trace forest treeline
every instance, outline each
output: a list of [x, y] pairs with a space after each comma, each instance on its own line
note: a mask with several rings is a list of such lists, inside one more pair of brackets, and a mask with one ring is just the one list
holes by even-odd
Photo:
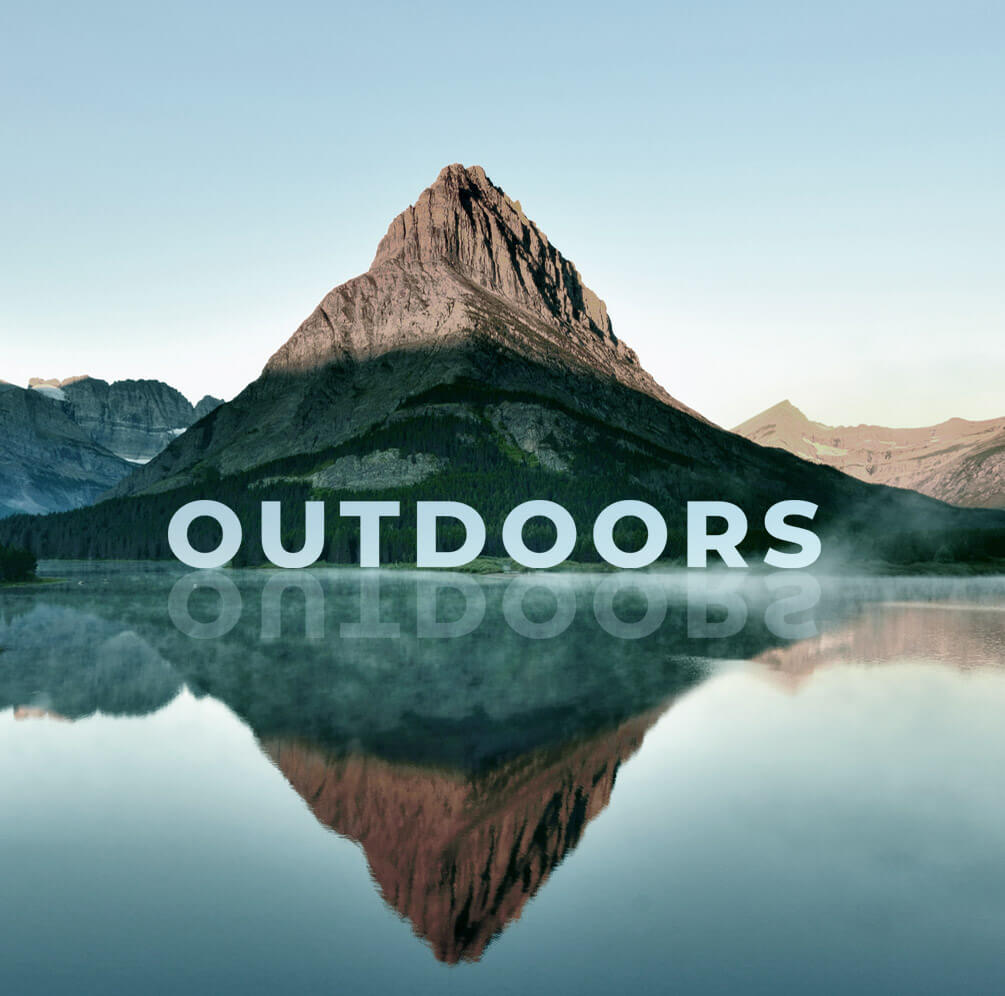
[[0, 582], [16, 582], [34, 579], [37, 569], [37, 561], [35, 555], [27, 549], [0, 545]]
[[[682, 456], [605, 429], [600, 422], [589, 428], [590, 438], [572, 448], [571, 466], [561, 472], [545, 468], [534, 455], [517, 448], [486, 418], [444, 413], [431, 415], [428, 409], [412, 418], [400, 418], [343, 445], [320, 452], [293, 455], [246, 472], [222, 477], [213, 468], [203, 468], [195, 483], [164, 493], [106, 500], [92, 507], [46, 516], [17, 516], [0, 521], [0, 542], [27, 551], [34, 557], [60, 559], [173, 559], [166, 536], [173, 513], [188, 501], [214, 498], [234, 510], [243, 525], [244, 539], [234, 565], [264, 564], [260, 540], [260, 502], [267, 500], [283, 502], [283, 544], [290, 551], [303, 546], [304, 501], [326, 501], [324, 561], [334, 564], [359, 563], [359, 520], [338, 516], [339, 499], [399, 500], [401, 518], [383, 520], [381, 531], [381, 562], [411, 563], [416, 557], [415, 501], [423, 500], [463, 501], [477, 510], [487, 525], [486, 556], [505, 556], [501, 538], [503, 520], [516, 505], [531, 499], [551, 499], [566, 508], [577, 522], [578, 540], [570, 560], [599, 562], [592, 540], [593, 520], [607, 504], [630, 497], [658, 507], [669, 525], [665, 559], [684, 561], [687, 500], [729, 500], [744, 509], [751, 527], [739, 550], [754, 564], [771, 545], [782, 551], [793, 549], [768, 537], [761, 526], [766, 508], [781, 498], [797, 497], [816, 502], [820, 508], [812, 527], [824, 538], [824, 551], [839, 549], [845, 559], [881, 560], [894, 564], [955, 561], [976, 562], [1005, 557], [1005, 528], [974, 528], [966, 510], [959, 510], [959, 526], [942, 526], [954, 511], [939, 505], [939, 528], [928, 528], [925, 518], [911, 523], [898, 516], [893, 491], [876, 488], [873, 502], [849, 513], [840, 489], [795, 495], [774, 493], [769, 485], [727, 475]], [[317, 489], [310, 476], [340, 457], [393, 449], [405, 454], [426, 453], [440, 458], [444, 469], [416, 484], [357, 492]], [[548, 549], [554, 537], [554, 527], [543, 520], [531, 520], [523, 534], [530, 549]], [[190, 535], [196, 549], [213, 549], [219, 540], [219, 526], [205, 518], [193, 524]], [[631, 519], [621, 521], [614, 538], [625, 550], [640, 548], [646, 539], [642, 525]], [[442, 550], [461, 545], [461, 525], [441, 519], [438, 538]]]

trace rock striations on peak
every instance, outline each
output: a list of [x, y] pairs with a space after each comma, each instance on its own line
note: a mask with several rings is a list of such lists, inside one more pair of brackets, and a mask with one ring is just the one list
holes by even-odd
[[367, 272], [332, 290], [284, 346], [268, 362], [265, 373], [302, 372], [351, 359], [361, 360], [392, 351], [451, 344], [479, 335], [549, 365], [599, 373], [689, 413], [642, 368], [635, 353], [615, 336], [604, 302], [584, 284], [574, 264], [560, 253], [521, 208], [488, 178], [482, 166], [445, 166], [433, 184], [392, 221]]
[[[371, 269], [387, 262], [409, 265], [429, 266], [444, 262], [485, 288], [548, 319], [559, 318], [573, 328], [617, 344], [604, 302], [584, 285], [576, 267], [560, 253], [514, 201], [491, 182], [480, 165], [467, 169], [456, 163], [441, 170], [436, 182], [422, 193], [417, 202], [392, 221], [377, 250]], [[634, 360], [634, 354], [626, 350], [625, 355]]]

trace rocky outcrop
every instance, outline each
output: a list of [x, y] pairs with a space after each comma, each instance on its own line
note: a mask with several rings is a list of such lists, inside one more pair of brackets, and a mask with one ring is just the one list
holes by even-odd
[[193, 414], [193, 422], [198, 421], [224, 403], [222, 399], [219, 399], [209, 395], [205, 395], [194, 407]]
[[363, 457], [347, 456], [339, 459], [311, 477], [312, 486], [334, 490], [379, 490], [393, 487], [413, 485], [434, 474], [445, 466], [445, 462], [431, 454], [417, 453], [402, 456], [397, 449], [376, 451]]
[[480, 960], [488, 944], [522, 913], [525, 906], [580, 841], [588, 824], [608, 806], [619, 767], [637, 751], [662, 709], [640, 715], [603, 734], [524, 755], [488, 772], [473, 776], [355, 755], [339, 756], [296, 740], [268, 739], [262, 747], [323, 825], [358, 842], [365, 852], [374, 880], [388, 904], [410, 921], [416, 934], [428, 942], [437, 959], [449, 963]]
[[158, 454], [194, 421], [194, 408], [181, 393], [168, 385], [156, 380], [128, 380], [109, 383], [100, 379], [88, 377], [59, 385], [67, 400], [72, 405], [74, 418], [96, 442], [125, 459], [135, 463], [145, 463]]
[[0, 517], [20, 513], [39, 514], [75, 508], [89, 504], [133, 469], [131, 465], [98, 443], [73, 419], [70, 407], [66, 402], [11, 385], [0, 385]]
[[194, 408], [181, 393], [166, 383], [156, 380], [129, 380], [110, 382], [84, 375], [63, 379], [30, 378], [29, 388], [50, 399], [68, 403], [67, 412], [97, 443], [131, 463], [143, 465], [159, 453], [188, 427], [209, 414], [224, 402], [206, 394]]
[[902, 429], [870, 425], [832, 426], [812, 421], [787, 400], [738, 425], [734, 431], [762, 445], [781, 448], [812, 462], [827, 465], [862, 480], [910, 489], [956, 505], [997, 508], [1005, 508], [1005, 417], [977, 422], [955, 418], [934, 426]]
[[0, 381], [0, 389], [8, 389], [0, 401], [0, 517], [23, 512], [31, 514], [58, 512], [88, 505], [143, 463], [147, 462], [188, 427], [223, 403], [218, 399], [206, 395], [195, 408], [176, 389], [156, 380], [108, 382], [84, 375], [61, 379], [30, 378], [28, 391]]

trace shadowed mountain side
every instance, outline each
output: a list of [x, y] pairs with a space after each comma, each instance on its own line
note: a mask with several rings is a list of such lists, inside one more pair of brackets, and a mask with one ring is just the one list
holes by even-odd
[[[448, 349], [403, 351], [306, 374], [267, 375], [193, 427], [154, 462], [166, 475], [134, 500], [114, 499], [77, 514], [0, 523], [0, 542], [28, 547], [39, 556], [170, 559], [166, 530], [172, 514], [188, 500], [214, 498], [232, 507], [243, 523], [245, 540], [238, 563], [262, 563], [259, 540], [260, 502], [273, 499], [290, 503], [288, 549], [302, 545], [302, 501], [358, 493], [360, 497], [402, 501], [402, 519], [383, 524], [383, 560], [410, 561], [415, 557], [414, 500], [464, 500], [476, 507], [488, 525], [487, 555], [502, 555], [501, 528], [505, 516], [520, 501], [540, 497], [558, 501], [574, 515], [581, 537], [572, 559], [595, 560], [589, 525], [606, 504], [628, 497], [649, 501], [663, 511], [670, 528], [669, 556], [683, 555], [686, 500], [711, 498], [732, 501], [745, 510], [751, 527], [745, 552], [757, 557], [769, 544], [761, 525], [766, 508], [784, 498], [800, 497], [820, 506], [814, 528], [830, 539], [825, 554], [898, 556], [901, 534], [930, 534], [918, 550], [908, 549], [906, 561], [931, 559], [955, 531], [1005, 530], [1005, 514], [953, 508], [916, 494], [861, 483], [833, 469], [815, 466], [777, 449], [765, 449], [631, 389], [584, 372], [548, 370], [524, 358], [472, 340]], [[339, 520], [332, 505], [327, 521], [324, 560], [349, 564], [356, 559], [355, 523]], [[267, 450], [285, 455], [245, 470], [265, 438]], [[187, 464], [190, 446], [200, 453], [196, 466]], [[129, 481], [141, 482], [147, 470], [141, 468]], [[981, 537], [970, 544], [979, 551], [987, 544]]]
[[95, 441], [72, 419], [72, 412], [64, 402], [50, 400], [37, 391], [0, 383], [0, 517], [25, 513], [33, 515], [63, 510], [89, 504], [115, 483], [130, 473], [132, 466]]
[[[304, 373], [270, 371], [173, 443], [151, 465], [136, 471], [122, 487], [155, 493], [218, 474], [236, 476], [259, 468], [265, 478], [276, 464], [292, 457], [316, 455], [319, 466], [328, 462], [328, 452], [377, 428], [389, 430], [439, 413], [479, 422], [485, 407], [518, 402], [534, 406], [527, 419], [561, 460], [567, 471], [583, 443], [592, 444], [603, 433], [615, 447], [612, 455], [637, 453], [660, 461], [650, 475], [656, 488], [662, 486], [661, 472], [714, 480], [743, 467], [766, 492], [789, 484], [850, 499], [893, 493], [871, 488], [778, 450], [761, 447], [591, 371], [550, 367], [472, 333], [465, 341], [429, 348], [398, 349], [375, 358], [353, 360]], [[530, 442], [497, 416], [494, 428], [528, 457], [536, 453]], [[915, 501], [913, 508], [939, 508], [936, 502]], [[197, 452], [199, 467], [194, 476], [187, 473]]]
[[361, 844], [381, 895], [428, 943], [439, 960], [450, 963], [479, 960], [488, 944], [511, 923], [580, 841], [588, 823], [608, 806], [619, 767], [639, 749], [645, 735], [664, 710], [658, 707], [604, 733], [520, 756], [489, 772], [473, 776], [354, 755], [340, 756], [292, 739], [265, 739], [261, 746], [323, 825]]
[[[529, 490], [536, 497], [551, 497], [585, 482], [606, 481], [620, 498], [630, 495], [655, 499], [659, 503], [713, 497], [745, 503], [754, 528], [766, 507], [784, 497], [801, 497], [821, 505], [819, 523], [842, 523], [848, 531], [866, 525], [888, 530], [1005, 527], [1005, 516], [947, 509], [941, 503], [912, 493], [867, 485], [777, 449], [761, 447], [592, 371], [547, 366], [473, 333], [465, 341], [428, 348], [403, 349], [306, 373], [266, 373], [229, 404], [223, 405], [169, 446], [152, 464], [135, 472], [112, 495], [142, 489], [151, 495], [188, 485], [209, 498], [219, 475], [245, 483], [265, 482], [255, 499], [269, 499], [268, 485], [299, 481], [325, 488], [322, 472], [344, 452], [373, 457], [394, 448], [405, 458], [423, 455], [424, 422], [461, 438], [465, 445], [436, 468], [464, 470], [474, 461], [470, 442], [484, 446], [487, 458], [508, 457], [502, 464], [515, 480], [528, 467], [546, 472], [549, 479]], [[349, 479], [339, 489], [369, 492], [366, 481]], [[479, 428], [489, 428], [490, 439], [467, 439]], [[385, 486], [410, 483], [392, 476], [381, 482]]]
[[[431, 346], [418, 344], [395, 348], [377, 357], [347, 358], [310, 371], [268, 370], [237, 397], [174, 441], [160, 456], [109, 492], [110, 496], [165, 491], [189, 484], [212, 471], [224, 476], [246, 472], [298, 454], [320, 454], [380, 427], [396, 424], [398, 413], [429, 392], [477, 387], [484, 399], [504, 401], [509, 394], [531, 394], [544, 409], [555, 407], [700, 462], [707, 455], [714, 467], [742, 452], [752, 457], [759, 449], [720, 429], [707, 436], [700, 429], [709, 425], [584, 366], [550, 363], [545, 354], [516, 350], [475, 326], [463, 337]], [[769, 456], [766, 466], [777, 466]]]

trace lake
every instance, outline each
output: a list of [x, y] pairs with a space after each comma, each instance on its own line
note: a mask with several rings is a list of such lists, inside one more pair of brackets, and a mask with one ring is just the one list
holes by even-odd
[[863, 578], [733, 572], [494, 575], [347, 569], [193, 572], [168, 564], [47, 562], [40, 572], [64, 582], [0, 591], [0, 955], [5, 991], [20, 994], [285, 992], [412, 993], [934, 993], [999, 991], [1005, 966], [1005, 578]]

